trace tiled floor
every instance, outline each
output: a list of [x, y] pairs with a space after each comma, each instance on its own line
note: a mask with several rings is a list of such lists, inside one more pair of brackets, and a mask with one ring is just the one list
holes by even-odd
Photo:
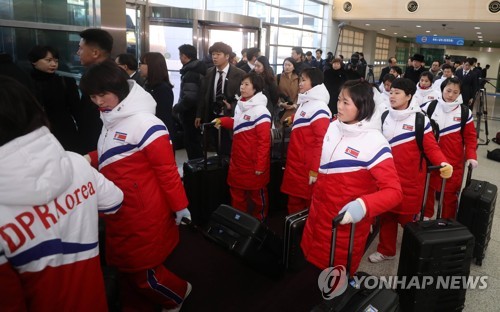
[[[488, 276], [487, 281], [488, 285], [487, 289], [481, 290], [468, 290], [467, 293], [466, 305], [464, 311], [486, 312], [487, 311], [500, 311], [500, 301], [500, 200], [497, 200], [496, 209], [497, 213], [494, 218], [491, 238], [483, 264], [479, 266], [472, 264], [471, 271], [471, 275]], [[485, 180], [494, 184], [500, 187], [500, 162], [493, 161], [486, 158], [486, 151], [500, 147], [499, 145], [491, 141], [488, 145], [482, 145], [477, 149], [479, 166], [473, 173], [473, 178], [479, 180]], [[366, 253], [358, 270], [367, 272], [375, 276], [380, 276], [395, 275], [397, 272], [397, 267], [399, 252], [397, 256], [394, 260], [390, 260], [377, 264], [373, 264], [367, 261], [367, 256], [376, 250], [378, 239], [376, 239]], [[490, 94], [487, 98], [488, 110], [488, 121], [489, 139], [495, 137], [496, 133], [500, 131], [500, 95], [494, 96]], [[182, 164], [187, 158], [184, 150], [177, 150], [176, 155], [179, 171], [182, 177]], [[480, 139], [485, 139], [485, 125], [483, 121], [481, 125]], [[401, 244], [402, 230], [401, 228], [398, 238], [398, 248]]]

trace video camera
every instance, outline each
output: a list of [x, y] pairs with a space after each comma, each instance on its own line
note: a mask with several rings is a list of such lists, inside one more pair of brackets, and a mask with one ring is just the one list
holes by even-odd
[[227, 102], [227, 99], [225, 95], [223, 94], [219, 94], [221, 95], [217, 95], [213, 106], [213, 113], [216, 115], [222, 115], [225, 111], [226, 106], [224, 102], [226, 100]]

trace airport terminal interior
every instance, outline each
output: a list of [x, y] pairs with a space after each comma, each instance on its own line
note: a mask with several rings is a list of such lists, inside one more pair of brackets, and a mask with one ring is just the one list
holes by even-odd
[[[59, 50], [59, 75], [80, 79], [84, 70], [76, 53], [80, 40], [79, 33], [88, 28], [101, 28], [107, 30], [114, 38], [112, 58], [121, 53], [131, 53], [139, 59], [145, 52], [159, 52], [165, 56], [176, 103], [179, 97], [182, 65], [177, 48], [183, 44], [191, 44], [197, 48], [199, 60], [210, 58], [208, 50], [213, 43], [223, 41], [231, 46], [239, 60], [243, 49], [258, 47], [263, 55], [267, 56], [274, 73], [282, 73], [284, 59], [290, 57], [292, 47], [302, 47], [304, 52], [311, 51], [314, 58], [317, 49], [321, 49], [324, 60], [329, 52], [335, 57], [344, 55], [344, 63], [348, 63], [355, 52], [362, 52], [368, 66], [364, 77], [370, 82], [378, 84], [381, 71], [387, 66], [389, 58], [394, 57], [399, 67], [405, 70], [411, 57], [417, 54], [423, 55], [426, 69], [437, 59], [442, 65], [446, 57], [453, 62], [462, 62], [471, 57], [476, 58], [479, 66], [485, 68], [488, 64], [483, 91], [478, 96], [472, 111], [478, 135], [478, 168], [473, 171], [473, 179], [483, 180], [500, 186], [500, 163], [486, 158], [487, 152], [500, 147], [493, 139], [500, 136], [500, 2], [492, 0], [437, 1], [433, 0], [401, 1], [343, 0], [127, 0], [0, 0], [0, 53], [8, 53], [19, 67], [29, 71], [28, 53], [34, 45], [49, 45]], [[499, 311], [500, 295], [500, 201], [497, 201], [490, 242], [482, 265], [471, 264], [471, 276], [487, 276], [487, 289], [471, 289], [467, 291], [464, 311], [479, 312]], [[396, 259], [371, 264], [366, 258], [377, 249], [378, 237], [374, 240], [364, 255], [359, 270], [375, 276], [396, 275], [402, 231], [400, 227]], [[178, 149], [175, 154], [180, 175], [183, 176], [183, 165], [188, 159], [185, 149]], [[189, 299], [204, 298], [193, 290], [193, 298], [188, 298], [182, 311], [198, 311]], [[217, 300], [224, 294], [216, 294]]]

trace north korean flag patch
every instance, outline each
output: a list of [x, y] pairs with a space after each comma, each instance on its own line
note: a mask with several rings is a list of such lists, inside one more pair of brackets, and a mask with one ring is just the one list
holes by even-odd
[[244, 117], [244, 120], [250, 121], [249, 120], [252, 118], [248, 115], [244, 115], [243, 119]]
[[347, 147], [345, 151], [345, 154], [349, 155], [355, 158], [358, 158], [360, 151], [357, 150], [353, 148], [349, 147]]
[[303, 110], [300, 114], [301, 117], [304, 117], [306, 114], [305, 110], [304, 112]]
[[126, 140], [127, 136], [127, 134], [122, 132], [117, 132], [119, 131], [115, 132], [114, 136], [114, 140], [120, 141], [124, 142]]
[[457, 122], [460, 122], [461, 121], [461, 117], [457, 116], [458, 117], [454, 117], [453, 120]]
[[406, 124], [403, 124], [403, 130], [412, 131], [413, 131], [414, 127], [414, 126]]

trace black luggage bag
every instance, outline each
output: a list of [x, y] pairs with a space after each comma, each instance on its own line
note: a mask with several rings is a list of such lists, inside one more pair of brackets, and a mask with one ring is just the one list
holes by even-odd
[[475, 244], [473, 254], [477, 265], [482, 265], [482, 260], [484, 259], [486, 250], [490, 239], [497, 196], [497, 186], [488, 182], [471, 179], [472, 171], [472, 167], [469, 167], [466, 181], [466, 185], [461, 194], [459, 209], [457, 215], [457, 221], [466, 226], [474, 236], [475, 240]]
[[[220, 204], [230, 204], [230, 196], [229, 187], [227, 183], [227, 178], [229, 166], [229, 159], [224, 156], [215, 156], [207, 157], [207, 132], [205, 128], [213, 123], [207, 123], [202, 125], [202, 131], [205, 139], [204, 150], [204, 157], [199, 159], [190, 160], [184, 163], [183, 168], [183, 182], [185, 190], [189, 203], [188, 208], [191, 214], [193, 223], [197, 225], [202, 225], [207, 223], [212, 213]], [[219, 147], [220, 145], [220, 129], [219, 131]]]
[[282, 130], [278, 129], [271, 129], [272, 135], [270, 173], [270, 180], [268, 185], [269, 203], [269, 210], [271, 213], [277, 211], [283, 211], [287, 209], [287, 195], [281, 192], [281, 186], [283, 179], [286, 162], [286, 149], [285, 136], [287, 127], [283, 125]]
[[[368, 287], [356, 284], [356, 280], [348, 277], [350, 272], [355, 230], [355, 224], [352, 223], [349, 240], [347, 264], [346, 263], [347, 285], [345, 291], [340, 295], [329, 300], [325, 299], [322, 303], [313, 308], [311, 312], [367, 312], [373, 311], [382, 312], [394, 312], [399, 311], [399, 301], [398, 294], [391, 289], [387, 289], [383, 287]], [[333, 267], [335, 252], [336, 234], [337, 228], [342, 220], [345, 213], [342, 213], [332, 220], [332, 237], [329, 264], [331, 269]], [[356, 272], [355, 276], [364, 276], [365, 280], [369, 275], [363, 272]], [[339, 280], [338, 286], [341, 282]]]
[[[461, 285], [457, 287], [444, 287], [438, 284], [438, 280], [454, 277], [468, 278], [474, 245], [474, 237], [467, 228], [455, 220], [449, 219], [440, 219], [446, 179], [442, 183], [436, 220], [423, 221], [424, 210], [429, 186], [430, 171], [441, 168], [438, 166], [428, 167], [422, 208], [419, 221], [406, 224], [404, 229], [398, 268], [398, 281], [406, 280], [406, 288], [398, 283], [398, 291], [402, 311], [461, 311], [464, 307], [466, 288]], [[410, 287], [412, 278], [419, 282]], [[428, 279], [423, 288], [424, 278]], [[414, 285], [420, 285], [420, 289]]]
[[295, 270], [299, 270], [305, 266], [306, 262], [305, 257], [301, 248], [300, 245], [303, 233], [309, 210], [308, 209], [286, 216], [285, 219], [284, 235], [283, 262], [286, 269]]
[[284, 271], [282, 261], [282, 241], [280, 237], [257, 219], [250, 215], [227, 205], [220, 205], [212, 214], [208, 223], [206, 232], [209, 239], [213, 241], [238, 255], [244, 262], [253, 268], [271, 277], [280, 277]]

